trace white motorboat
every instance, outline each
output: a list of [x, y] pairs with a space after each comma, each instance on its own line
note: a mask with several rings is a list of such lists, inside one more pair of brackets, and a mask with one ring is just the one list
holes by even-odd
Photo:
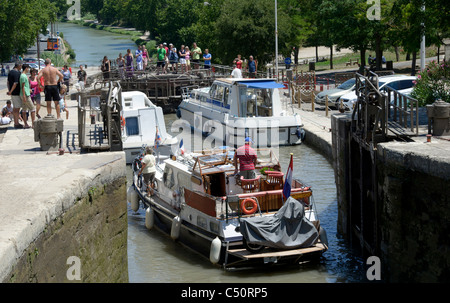
[[[126, 162], [129, 164], [138, 156], [143, 145], [155, 145], [155, 143], [161, 145], [158, 149], [160, 153], [169, 155], [171, 151], [171, 145], [177, 143], [177, 139], [167, 133], [162, 108], [155, 105], [150, 101], [144, 93], [137, 91], [132, 91], [128, 92], [122, 92], [122, 105], [121, 116], [123, 129], [122, 134], [123, 149], [126, 154]], [[155, 139], [159, 136], [159, 141]]]
[[280, 164], [272, 151], [268, 149], [257, 149], [258, 159], [256, 167], [257, 177], [251, 180], [235, 178], [233, 161], [234, 149], [226, 148], [218, 150], [185, 153], [181, 155], [157, 159], [155, 181], [148, 194], [147, 188], [138, 172], [141, 166], [142, 155], [136, 158], [132, 164], [133, 174], [133, 184], [128, 188], [127, 197], [132, 210], [136, 211], [141, 207], [146, 208], [145, 225], [149, 230], [156, 227], [178, 241], [205, 256], [214, 264], [222, 265], [225, 269], [274, 263], [295, 264], [319, 256], [327, 250], [327, 240], [325, 231], [321, 226], [314, 204], [311, 187], [303, 184], [298, 180], [288, 181], [291, 189], [289, 199], [283, 199], [284, 175], [280, 171]]
[[182, 101], [177, 110], [177, 117], [187, 121], [194, 131], [200, 131], [204, 135], [218, 141], [215, 146], [225, 145], [234, 147], [241, 146], [244, 142], [245, 137], [250, 136], [257, 147], [274, 147], [278, 146], [300, 144], [304, 136], [303, 126], [300, 115], [296, 113], [290, 108], [284, 108], [281, 102], [278, 89], [284, 87], [273, 79], [248, 79], [224, 78], [215, 80], [210, 87], [192, 89], [188, 87], [184, 88]]

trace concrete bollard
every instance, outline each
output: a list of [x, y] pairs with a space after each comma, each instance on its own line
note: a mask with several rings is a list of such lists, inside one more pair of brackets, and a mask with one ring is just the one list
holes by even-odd
[[431, 134], [431, 129], [434, 136], [445, 136], [450, 135], [450, 103], [445, 102], [441, 100], [439, 100], [430, 105], [427, 105], [428, 127], [428, 133]]
[[61, 142], [58, 141], [58, 135], [62, 141], [63, 122], [62, 118], [58, 120], [52, 115], [48, 115], [43, 118], [35, 121], [34, 126], [34, 138], [35, 142], [40, 142], [41, 151], [58, 150], [59, 146]]

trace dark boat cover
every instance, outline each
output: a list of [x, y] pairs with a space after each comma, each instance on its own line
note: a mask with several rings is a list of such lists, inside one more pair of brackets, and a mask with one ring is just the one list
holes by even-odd
[[274, 216], [259, 216], [257, 215], [253, 217], [241, 218], [240, 225], [240, 231], [248, 243], [266, 246], [279, 249], [292, 249], [312, 246], [317, 242], [319, 235], [318, 231], [314, 226], [305, 216], [304, 205], [300, 202], [290, 196], [285, 203]]

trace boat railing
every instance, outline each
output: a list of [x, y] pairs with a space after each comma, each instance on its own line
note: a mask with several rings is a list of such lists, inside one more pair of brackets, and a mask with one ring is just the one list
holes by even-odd
[[191, 91], [200, 87], [197, 85], [193, 85], [191, 86], [185, 86], [181, 88], [182, 90], [182, 99], [184, 100], [189, 98], [190, 96]]

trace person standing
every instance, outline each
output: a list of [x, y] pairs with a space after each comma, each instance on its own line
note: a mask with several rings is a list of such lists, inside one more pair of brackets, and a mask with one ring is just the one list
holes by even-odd
[[133, 75], [133, 56], [130, 49], [127, 49], [127, 53], [125, 57], [126, 64], [127, 76], [129, 78], [131, 78]]
[[16, 63], [13, 69], [8, 73], [7, 84], [8, 90], [7, 95], [11, 95], [11, 101], [13, 106], [13, 110], [14, 128], [18, 129], [19, 128], [23, 128], [23, 125], [19, 123], [19, 119], [20, 109], [22, 106], [22, 100], [20, 96], [20, 85], [19, 85], [21, 73], [22, 65], [21, 63]]
[[110, 78], [111, 62], [105, 55], [102, 61], [101, 72], [102, 70], [104, 80], [108, 80]]
[[186, 70], [188, 74], [189, 74], [189, 73], [191, 69], [190, 62], [191, 54], [188, 46], [186, 46], [185, 49], [185, 54], [186, 66]]
[[212, 57], [208, 49], [205, 49], [203, 56], [204, 64], [204, 69], [208, 70], [207, 71], [207, 75], [209, 76], [210, 75], [211, 67], [211, 61]]
[[142, 47], [143, 69], [145, 72], [148, 64], [149, 57], [148, 52], [144, 44]]
[[37, 79], [37, 70], [33, 68], [30, 72], [31, 76], [30, 74], [29, 80], [31, 92], [31, 99], [36, 108], [36, 116], [37, 118], [41, 118], [39, 114], [41, 99], [40, 91], [39, 87], [39, 83]]
[[173, 45], [171, 42], [169, 45], [169, 61], [171, 65], [172, 69], [172, 71], [175, 75], [178, 71], [178, 57], [177, 50]]
[[181, 67], [181, 73], [183, 73], [187, 71], [186, 68], [186, 61], [185, 54], [186, 56], [185, 46], [183, 45], [181, 45], [181, 47], [179, 51], [179, 59]]
[[154, 185], [156, 170], [155, 164], [156, 164], [155, 158], [153, 155], [153, 150], [150, 146], [146, 146], [146, 154], [142, 160], [142, 166], [138, 174], [139, 175], [143, 174], [144, 180], [145, 185], [146, 183], [147, 193], [150, 195], [154, 194], [153, 193]]
[[158, 49], [157, 50], [157, 75], [159, 75], [160, 71], [163, 71], [165, 74], [165, 61], [167, 56], [165, 48], [164, 49], [163, 44], [160, 44]]
[[31, 112], [30, 113], [32, 126], [34, 124], [35, 118], [35, 107], [31, 99], [31, 95], [30, 84], [27, 74], [30, 70], [30, 66], [27, 64], [23, 64], [22, 69], [22, 73], [20, 77], [20, 96], [22, 99], [22, 118], [24, 122], [24, 129], [31, 128], [27, 122], [27, 111]]
[[194, 64], [194, 69], [199, 69], [199, 65], [200, 57], [202, 54], [202, 50], [197, 46], [196, 42], [193, 43], [192, 56], [192, 60]]
[[249, 60], [247, 67], [248, 67], [249, 78], [256, 78], [257, 62], [258, 61], [255, 61], [252, 55], [250, 55]]
[[[41, 77], [45, 78], [44, 79], [44, 88], [45, 100], [47, 103], [47, 114], [51, 116], [51, 112], [52, 108], [51, 105], [51, 101], [55, 101], [55, 107], [58, 119], [60, 117], [59, 104], [59, 91], [58, 82], [63, 82], [63, 75], [59, 72], [57, 68], [51, 66], [51, 61], [48, 57], [45, 61], [45, 67], [39, 72], [38, 77], [38, 81], [41, 88], [42, 85], [40, 81]], [[80, 70], [78, 73], [79, 78], [80, 80]], [[81, 64], [79, 69], [82, 70]], [[84, 83], [83, 88], [84, 90]]]
[[245, 179], [254, 179], [256, 176], [255, 171], [255, 167], [257, 160], [257, 156], [256, 151], [249, 145], [252, 141], [250, 137], [246, 137], [244, 146], [239, 147], [235, 152], [234, 156], [233, 161], [235, 168], [234, 174], [236, 175], [238, 172], [238, 159], [239, 161], [239, 174]]
[[119, 53], [119, 57], [116, 59], [117, 67], [118, 65], [119, 75], [121, 79], [122, 79], [126, 78], [124, 76], [125, 73], [124, 72], [125, 60], [122, 55], [122, 53]]
[[142, 71], [143, 69], [143, 59], [142, 54], [143, 56], [142, 48], [143, 47], [139, 45], [137, 50], [136, 50], [135, 54], [137, 69], [138, 71]]
[[237, 58], [234, 59], [233, 64], [237, 65], [236, 66], [236, 68], [241, 69], [242, 69], [242, 65], [243, 61], [242, 61], [240, 53], [239, 55], [238, 53]]
[[68, 95], [70, 81], [71, 77], [71, 72], [68, 68], [65, 64], [62, 72], [63, 76], [63, 81], [64, 83], [67, 87], [67, 92], [66, 92]]
[[[77, 73], [78, 81], [79, 86], [80, 84], [80, 89], [83, 90], [85, 89], [85, 86], [87, 78], [87, 74], [85, 70], [83, 70], [83, 66], [81, 64]], [[59, 95], [59, 92], [58, 93]], [[59, 102], [59, 99], [58, 100]]]

